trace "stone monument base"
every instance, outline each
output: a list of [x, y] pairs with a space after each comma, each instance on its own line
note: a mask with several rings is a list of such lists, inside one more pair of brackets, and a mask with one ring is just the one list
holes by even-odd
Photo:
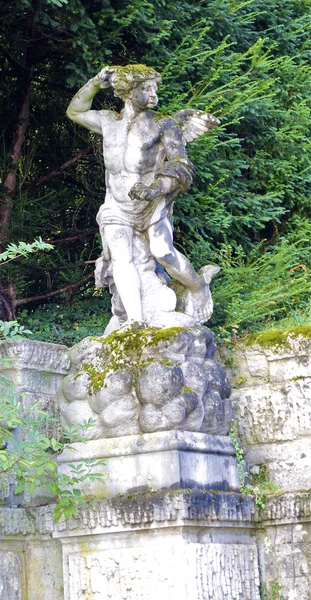
[[224, 490], [239, 491], [239, 482], [234, 449], [229, 436], [218, 436], [200, 433], [175, 431], [164, 431], [155, 433], [89, 441], [72, 445], [73, 450], [66, 450], [59, 458], [59, 471], [68, 472], [68, 464], [77, 464], [86, 459], [104, 459], [105, 464], [96, 467], [96, 472], [101, 471], [106, 482], [86, 481], [81, 485], [82, 494], [92, 498], [112, 497], [118, 494], [131, 494], [141, 492], [176, 489]]
[[252, 508], [250, 500], [233, 493], [192, 492], [185, 493], [150, 494], [93, 503], [83, 508], [78, 517], [53, 534], [62, 542], [64, 573], [64, 600], [200, 600], [260, 600], [258, 557], [256, 543], [249, 530]]

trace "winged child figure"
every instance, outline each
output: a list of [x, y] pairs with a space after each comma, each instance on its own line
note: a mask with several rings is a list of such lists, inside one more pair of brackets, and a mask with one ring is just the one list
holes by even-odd
[[[197, 274], [189, 260], [173, 246], [172, 210], [174, 200], [181, 193], [189, 189], [193, 179], [194, 167], [187, 157], [186, 144], [202, 135], [219, 124], [219, 120], [212, 115], [199, 110], [189, 109], [181, 110], [170, 117], [161, 118], [151, 110], [158, 104], [157, 91], [162, 76], [153, 69], [142, 65], [130, 65], [123, 67], [105, 67], [82, 87], [71, 101], [67, 110], [67, 116], [76, 123], [103, 136], [103, 153], [106, 170], [106, 190], [105, 203], [100, 207], [97, 217], [103, 243], [103, 254], [97, 262], [96, 281], [99, 286], [108, 285], [112, 294], [112, 308], [113, 316], [106, 332], [118, 328], [125, 323], [134, 321], [156, 326], [186, 325], [191, 326], [204, 323], [210, 318], [213, 308], [209, 285], [212, 278], [220, 269], [212, 265], [205, 266]], [[92, 101], [97, 91], [112, 87], [115, 95], [124, 101], [124, 107], [120, 114], [110, 110], [91, 110]], [[183, 289], [178, 308], [180, 312], [176, 312], [176, 295], [167, 284], [170, 277], [178, 281]]]

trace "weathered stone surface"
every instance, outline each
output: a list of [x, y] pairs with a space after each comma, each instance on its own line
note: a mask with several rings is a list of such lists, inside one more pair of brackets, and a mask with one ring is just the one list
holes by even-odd
[[[57, 438], [60, 434], [61, 428], [59, 420], [58, 400], [57, 395], [64, 376], [69, 372], [70, 364], [67, 348], [61, 345], [53, 344], [25, 339], [14, 341], [0, 341], [0, 359], [5, 359], [0, 361], [1, 393], [3, 389], [3, 382], [8, 381], [7, 392], [16, 394], [20, 403], [21, 409], [35, 414], [36, 409], [43, 410], [52, 417], [44, 427], [43, 433]], [[12, 477], [2, 474], [0, 482], [0, 503], [19, 505], [22, 501], [21, 496], [14, 496], [15, 484]], [[34, 494], [33, 499], [34, 504], [43, 500], [41, 489], [38, 495]], [[25, 436], [25, 432], [19, 429], [14, 432], [15, 438], [20, 439]], [[50, 494], [44, 494], [44, 500], [50, 500]]]
[[232, 365], [226, 372], [233, 377], [233, 392], [231, 398], [236, 410], [236, 414], [242, 441], [247, 451], [247, 460], [251, 466], [262, 463], [266, 465], [268, 478], [284, 490], [309, 488], [311, 480], [311, 338], [292, 333], [284, 337], [282, 345], [258, 345], [248, 346], [242, 343], [235, 345], [230, 357], [225, 349], [220, 349], [221, 360]]
[[97, 426], [88, 432], [89, 439], [114, 437], [174, 429], [194, 431], [227, 435], [234, 410], [229, 399], [230, 387], [222, 368], [214, 362], [213, 357], [215, 346], [212, 333], [204, 327], [191, 329], [176, 328], [165, 330], [136, 328], [127, 332], [115, 333], [113, 337], [84, 341], [69, 351], [76, 371], [64, 378], [59, 403], [63, 421], [68, 425], [93, 417]]
[[[22, 567], [22, 579], [27, 582], [27, 592], [16, 600], [74, 600], [85, 598], [92, 600], [105, 597], [132, 599], [155, 600], [154, 591], [161, 592], [164, 598], [172, 600], [200, 597], [204, 600], [213, 600], [217, 584], [217, 600], [257, 600], [259, 587], [256, 545], [245, 527], [249, 526], [253, 512], [252, 500], [235, 493], [175, 492], [161, 494], [137, 494], [81, 505], [75, 517], [55, 523], [52, 518], [52, 506], [28, 510], [0, 509], [0, 535], [6, 537], [6, 542], [0, 542], [4, 557], [13, 547], [22, 553], [27, 540], [27, 550], [25, 563]], [[63, 562], [63, 573], [59, 570]]]
[[53, 344], [26, 339], [22, 339], [17, 341], [2, 341], [0, 344], [0, 358], [5, 358], [6, 360], [0, 362], [0, 372], [14, 387], [18, 395], [23, 408], [29, 408], [33, 403], [39, 402], [39, 408], [51, 414], [52, 417], [58, 416], [57, 411], [57, 395], [62, 382], [63, 377], [69, 372], [70, 364], [67, 348], [61, 345]]
[[[94, 600], [103, 590], [119, 600], [124, 590], [125, 599], [148, 598], [150, 586], [170, 600], [178, 600], [173, 594], [179, 592], [179, 598], [201, 598], [205, 600], [259, 600], [259, 562], [262, 577], [271, 591], [271, 584], [277, 582], [281, 586], [280, 595], [286, 600], [309, 600], [310, 580], [311, 492], [286, 494], [269, 498], [265, 509], [261, 512], [255, 511], [252, 499], [235, 493], [193, 491], [127, 495], [81, 505], [75, 517], [55, 523], [52, 517], [52, 506], [30, 510], [0, 508], [0, 535], [7, 540], [0, 543], [0, 550], [4, 558], [9, 553], [21, 555], [27, 539], [27, 549], [25, 565], [21, 563], [20, 580], [26, 580], [30, 600], [75, 600], [80, 597]], [[61, 570], [60, 540], [63, 547], [63, 576]], [[181, 587], [175, 587], [174, 573], [178, 574]], [[155, 566], [148, 560], [155, 556]], [[163, 583], [163, 587], [157, 587], [157, 580]], [[64, 580], [65, 592], [61, 591]]]
[[13, 358], [12, 363], [5, 364], [1, 364], [1, 370], [6, 370], [17, 369], [15, 370], [30, 369], [44, 371], [48, 373], [67, 374], [70, 365], [66, 346], [27, 339], [21, 339], [17, 341], [1, 341], [0, 348], [0, 358]]
[[137, 542], [130, 547], [116, 548], [105, 548], [106, 544], [102, 544], [102, 549], [95, 551], [89, 550], [81, 552], [76, 544], [73, 551], [66, 547], [66, 553], [68, 564], [68, 584], [65, 589], [65, 600], [83, 599], [87, 600], [100, 599], [103, 593], [112, 600], [158, 600], [160, 596], [168, 600], [186, 600], [186, 598], [201, 598], [205, 600], [260, 600], [259, 587], [259, 577], [256, 544], [224, 544], [218, 543], [202, 544], [184, 540], [180, 535], [172, 537], [162, 532], [162, 535], [154, 536], [152, 541], [145, 541], [143, 549]]
[[168, 401], [173, 399], [181, 393], [183, 385], [183, 374], [180, 368], [157, 362], [154, 362], [148, 366], [139, 377], [136, 386], [136, 392], [138, 398], [142, 404], [151, 404], [163, 407]]
[[19, 555], [14, 552], [6, 552], [0, 551], [0, 600], [23, 600], [21, 573], [21, 560]]
[[[241, 523], [251, 517], [251, 503], [237, 494], [214, 494], [193, 492], [161, 495], [135, 495], [129, 498], [123, 497], [82, 507], [70, 524], [58, 523], [56, 535], [61, 539], [64, 551], [66, 575], [65, 600], [72, 600], [85, 597], [93, 600], [103, 592], [115, 600], [122, 598], [133, 600], [157, 600], [160, 594], [167, 600], [198, 598], [208, 600], [259, 600], [259, 571], [256, 545], [244, 529], [229, 531], [229, 522]], [[209, 529], [213, 523], [222, 524], [226, 528], [226, 534], [220, 527]], [[110, 536], [103, 535], [108, 523]], [[170, 527], [159, 526], [165, 523]]]
[[[265, 563], [265, 577], [267, 588], [270, 590], [276, 581], [280, 587], [278, 592], [284, 600], [310, 600], [311, 581], [310, 568], [311, 559], [310, 546], [310, 524], [291, 526], [274, 528], [267, 528], [263, 541], [263, 551]], [[302, 536], [303, 534], [305, 539], [295, 543], [294, 539], [297, 533], [297, 528]]]
[[[181, 491], [146, 492], [146, 482], [168, 484], [176, 467], [180, 485], [192, 484], [207, 477], [220, 479], [219, 460], [225, 465], [227, 478], [233, 456], [232, 446], [227, 437], [184, 431], [159, 431], [153, 434], [135, 435], [90, 441], [82, 447], [86, 458], [107, 457], [107, 470], [115, 462], [110, 474], [127, 488], [125, 459], [135, 460], [136, 487], [145, 489], [144, 493], [129, 492], [122, 496], [91, 502], [78, 508], [76, 517], [53, 523], [53, 506], [28, 509], [0, 508], [0, 572], [3, 565], [0, 592], [0, 600], [101, 600], [103, 590], [113, 598], [152, 598], [153, 590], [169, 600], [195, 598], [206, 600], [251, 600], [259, 598], [259, 564], [262, 579], [272, 597], [272, 584], [280, 584], [279, 596], [287, 600], [310, 600], [311, 576], [311, 492], [290, 492], [268, 498], [264, 509], [256, 508], [252, 499], [233, 492]], [[247, 445], [249, 462], [254, 465], [264, 462], [268, 468], [268, 478], [288, 488], [310, 487], [309, 449], [311, 440], [307, 388], [310, 379], [304, 375], [287, 377], [286, 360], [296, 360], [301, 350], [303, 358], [298, 368], [306, 367], [309, 342], [298, 343], [296, 338], [294, 345], [278, 350], [276, 359], [271, 349], [256, 348], [254, 363], [251, 358], [252, 348], [240, 357], [240, 370], [235, 372], [236, 387], [234, 397]], [[226, 385], [221, 386], [222, 372], [218, 373], [214, 363], [206, 362], [216, 377], [207, 382], [204, 364], [212, 344], [204, 348], [198, 334], [194, 342], [185, 334], [174, 346], [175, 366], [187, 379], [188, 390], [183, 389], [177, 398], [184, 402], [186, 418], [193, 417], [211, 393], [216, 404], [227, 401]], [[134, 386], [134, 379], [126, 369], [114, 380], [114, 373], [107, 376], [108, 385], [95, 392], [88, 406], [98, 422], [107, 409], [106, 427], [117, 427], [113, 406], [122, 400], [118, 384], [121, 380], [129, 410]], [[74, 409], [82, 405], [87, 379], [84, 371], [81, 382], [66, 404]], [[40, 391], [32, 392], [29, 385], [25, 402], [32, 398], [41, 399], [43, 406], [55, 405], [55, 395], [50, 385], [48, 394], [40, 396]], [[162, 341], [155, 353], [156, 362], [166, 361], [169, 343]], [[18, 577], [9, 579], [7, 567], [17, 569]], [[216, 463], [207, 467], [200, 454]], [[146, 348], [146, 358], [153, 357], [154, 348]], [[10, 495], [9, 488], [4, 485], [3, 500]], [[78, 352], [75, 358], [77, 366], [82, 367]], [[36, 386], [36, 380], [29, 378], [28, 382]], [[85, 342], [83, 353], [90, 350]], [[74, 382], [74, 372], [67, 381]], [[115, 402], [110, 402], [113, 389]], [[210, 409], [211, 420], [216, 410]], [[140, 409], [152, 404], [140, 404]]]
[[67, 520], [53, 521], [53, 505], [38, 508], [30, 510], [21, 508], [17, 510], [13, 508], [0, 507], [0, 535], [8, 540], [17, 538], [26, 539], [25, 536], [31, 536], [33, 540], [37, 535], [44, 536], [47, 540], [49, 535], [59, 537], [65, 534], [72, 535], [87, 535], [93, 532], [105, 534], [119, 531], [134, 524], [138, 527], [162, 527], [167, 521], [171, 526], [179, 524], [182, 520], [186, 523], [201, 523], [207, 526], [212, 523], [220, 524], [224, 527], [237, 526], [243, 522], [249, 527], [255, 515], [255, 510], [253, 500], [238, 493], [201, 491], [197, 490], [189, 491], [177, 490], [171, 492], [132, 494], [90, 502], [78, 506], [77, 515]]

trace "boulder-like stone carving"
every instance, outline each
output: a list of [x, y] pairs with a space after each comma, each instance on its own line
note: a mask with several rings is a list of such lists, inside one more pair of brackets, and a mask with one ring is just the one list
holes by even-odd
[[70, 425], [78, 424], [91, 418], [97, 423], [89, 432], [89, 439], [108, 438], [176, 429], [187, 431], [227, 435], [233, 414], [230, 399], [230, 387], [223, 370], [213, 359], [215, 346], [211, 332], [204, 327], [190, 329], [180, 328], [159, 329], [136, 325], [125, 331], [119, 331], [100, 338], [87, 338], [69, 350], [75, 371], [64, 378], [59, 401], [63, 423]]
[[[71, 101], [67, 111], [68, 117], [78, 124], [103, 136], [103, 152], [106, 169], [106, 195], [104, 204], [100, 207], [97, 217], [103, 244], [102, 256], [98, 259], [95, 272], [96, 283], [98, 287], [108, 286], [112, 295], [112, 318], [106, 330], [107, 334], [128, 322], [143, 322], [156, 327], [186, 326], [191, 327], [205, 323], [212, 316], [213, 304], [209, 286], [212, 278], [220, 269], [215, 265], [205, 265], [197, 274], [188, 259], [174, 247], [172, 222], [173, 202], [178, 195], [188, 190], [193, 181], [194, 167], [187, 156], [186, 145], [220, 124], [216, 117], [203, 111], [192, 109], [181, 110], [170, 117], [159, 115], [153, 111], [158, 102], [157, 91], [162, 76], [153, 69], [142, 65], [123, 66], [105, 67], [82, 87]], [[110, 110], [91, 110], [92, 101], [98, 90], [113, 87], [115, 95], [124, 101], [124, 107], [120, 114]], [[180, 288], [180, 293], [176, 294], [167, 284], [172, 276]]]

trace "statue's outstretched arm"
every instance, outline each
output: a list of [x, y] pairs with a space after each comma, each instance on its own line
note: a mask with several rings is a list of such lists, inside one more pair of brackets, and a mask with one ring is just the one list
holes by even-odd
[[97, 133], [102, 133], [100, 112], [96, 110], [90, 110], [94, 96], [101, 89], [110, 87], [110, 78], [113, 70], [108, 67], [105, 67], [93, 78], [88, 81], [77, 93], [71, 101], [66, 112], [67, 116], [73, 121], [78, 124]]
[[161, 196], [169, 194], [177, 195], [182, 192], [187, 190], [191, 185], [194, 168], [187, 155], [186, 148], [186, 143], [179, 127], [173, 119], [164, 119], [160, 125], [162, 132], [161, 139], [165, 149], [166, 161], [156, 173], [154, 183], [148, 186], [142, 183], [138, 183], [134, 185], [129, 194], [133, 198], [143, 200], [153, 200]]

